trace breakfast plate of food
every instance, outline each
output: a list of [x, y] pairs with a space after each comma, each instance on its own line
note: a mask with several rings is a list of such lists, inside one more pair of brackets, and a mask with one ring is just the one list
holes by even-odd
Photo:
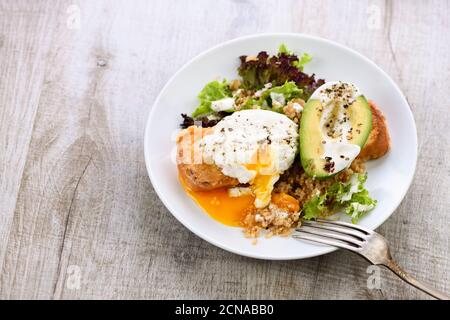
[[153, 187], [168, 210], [191, 231], [212, 244], [237, 254], [262, 259], [299, 259], [325, 254], [336, 248], [295, 240], [290, 235], [303, 221], [320, 218], [346, 220], [373, 229], [383, 223], [395, 210], [405, 196], [414, 175], [417, 155], [417, 136], [414, 120], [406, 99], [392, 79], [375, 64], [360, 54], [341, 45], [320, 38], [297, 34], [263, 34], [236, 39], [217, 46], [199, 55], [184, 66], [170, 79], [157, 98], [149, 115], [145, 135], [145, 161]]

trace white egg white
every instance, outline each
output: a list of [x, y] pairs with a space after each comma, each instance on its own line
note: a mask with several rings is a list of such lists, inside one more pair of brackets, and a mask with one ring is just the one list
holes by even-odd
[[213, 133], [204, 137], [200, 142], [199, 149], [203, 152], [202, 156], [205, 163], [217, 165], [225, 175], [238, 179], [241, 184], [249, 183], [255, 195], [255, 207], [260, 208], [268, 205], [273, 187], [281, 174], [291, 166], [294, 161], [298, 145], [298, 125], [283, 114], [265, 110], [244, 110], [236, 112], [220, 121], [214, 128]]

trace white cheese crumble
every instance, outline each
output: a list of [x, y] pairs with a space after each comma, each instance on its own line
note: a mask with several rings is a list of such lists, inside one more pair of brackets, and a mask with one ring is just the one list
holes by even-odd
[[263, 93], [272, 87], [272, 84], [270, 83], [266, 83], [268, 84], [265, 84], [263, 88], [259, 90], [254, 93], [254, 96], [259, 98], [260, 97], [261, 97]]
[[235, 102], [234, 98], [230, 98], [232, 97], [228, 98], [225, 98], [220, 100], [212, 101], [211, 104], [211, 109], [216, 112], [227, 111], [231, 111], [235, 109]]
[[278, 93], [272, 92], [271, 91], [270, 96], [272, 100], [272, 106], [276, 107], [280, 107], [284, 106], [286, 102], [285, 99], [284, 95], [282, 93]]
[[299, 113], [303, 111], [303, 107], [298, 103], [296, 102], [292, 104], [292, 106], [297, 113]]

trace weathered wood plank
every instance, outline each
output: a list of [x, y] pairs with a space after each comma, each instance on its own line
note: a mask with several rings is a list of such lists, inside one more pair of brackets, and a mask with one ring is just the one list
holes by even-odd
[[6, 245], [9, 238], [15, 236], [12, 232], [11, 227], [19, 190], [21, 183], [36, 113], [44, 80], [44, 70], [47, 63], [46, 57], [54, 30], [57, 15], [50, 8], [57, 8], [57, 3], [53, 4], [45, 3], [41, 5], [34, 3], [27, 4], [23, 1], [7, 1], [0, 4], [0, 146], [1, 150], [0, 155], [0, 269], [4, 264]]

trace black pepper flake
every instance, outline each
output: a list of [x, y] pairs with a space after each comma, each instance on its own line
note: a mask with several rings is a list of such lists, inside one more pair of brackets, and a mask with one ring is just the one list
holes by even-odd
[[206, 116], [199, 118], [194, 119], [186, 114], [181, 114], [181, 115], [183, 119], [182, 124], [181, 122], [180, 127], [184, 129], [189, 127], [193, 125], [200, 125], [204, 128], [208, 127], [212, 127], [216, 125], [222, 118], [226, 116], [221, 113], [223, 112], [219, 112], [217, 115], [221, 118], [217, 119], [215, 119], [209, 120]]
[[334, 172], [335, 168], [335, 162], [331, 161], [332, 162], [327, 162], [324, 166], [324, 170], [326, 170], [326, 171], [331, 173]]
[[344, 155], [340, 155], [340, 158], [344, 159], [345, 158]]

